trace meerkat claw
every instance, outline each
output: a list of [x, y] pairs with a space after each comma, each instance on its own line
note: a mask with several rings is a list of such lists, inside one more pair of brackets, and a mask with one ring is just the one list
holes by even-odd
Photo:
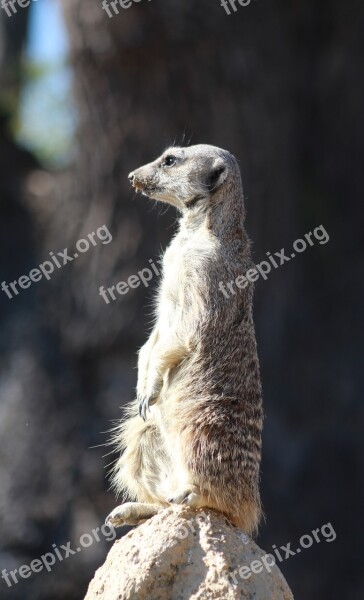
[[192, 489], [185, 489], [181, 492], [176, 494], [172, 497], [168, 498], [168, 502], [171, 504], [181, 504], [189, 506], [197, 506], [201, 495], [197, 487]]
[[184, 504], [186, 501], [191, 492], [189, 491], [185, 491], [187, 492], [183, 492], [183, 494], [179, 494], [173, 497], [168, 498], [168, 502], [171, 504]]
[[145, 399], [141, 399], [143, 400], [139, 401], [139, 416], [145, 421], [147, 417], [146, 413], [149, 408], [149, 407]]
[[150, 407], [156, 403], [157, 399], [156, 397], [144, 397], [139, 399], [139, 414], [141, 418], [145, 421], [147, 420], [148, 414], [146, 413], [150, 412]]
[[104, 523], [106, 526], [113, 527], [113, 525], [112, 521], [110, 517], [110, 515], [108, 515], [105, 520]]
[[144, 398], [140, 400], [139, 405], [139, 414], [141, 418], [145, 421], [147, 420], [147, 412], [151, 411], [150, 410], [149, 406], [149, 402], [147, 398]]

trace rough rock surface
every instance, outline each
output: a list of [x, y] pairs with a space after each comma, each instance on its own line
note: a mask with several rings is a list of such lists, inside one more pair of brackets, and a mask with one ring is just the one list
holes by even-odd
[[216, 599], [293, 600], [292, 594], [283, 576], [276, 565], [272, 565], [273, 558], [264, 552], [240, 530], [229, 524], [223, 516], [206, 509], [197, 511], [181, 507], [170, 507], [139, 526], [114, 544], [103, 566], [99, 568], [90, 584], [85, 600], [159, 600]]

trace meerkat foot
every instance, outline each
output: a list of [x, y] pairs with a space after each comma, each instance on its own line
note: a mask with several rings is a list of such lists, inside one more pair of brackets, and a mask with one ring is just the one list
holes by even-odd
[[157, 514], [163, 507], [157, 504], [153, 504], [128, 502], [116, 507], [108, 516], [105, 521], [106, 524], [115, 527], [120, 527], [124, 525], [137, 525]]
[[203, 506], [203, 498], [197, 486], [192, 486], [189, 488], [185, 488], [178, 492], [168, 499], [168, 502], [172, 504], [181, 504], [192, 507], [197, 508]]

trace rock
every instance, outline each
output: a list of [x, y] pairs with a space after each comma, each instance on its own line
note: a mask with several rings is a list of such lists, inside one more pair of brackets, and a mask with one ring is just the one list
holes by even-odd
[[103, 566], [99, 568], [90, 584], [85, 600], [200, 600], [216, 599], [293, 600], [292, 594], [272, 555], [268, 555], [240, 530], [229, 523], [222, 515], [207, 509], [194, 510], [184, 507], [174, 506], [166, 509], [151, 519], [140, 525], [114, 544]]

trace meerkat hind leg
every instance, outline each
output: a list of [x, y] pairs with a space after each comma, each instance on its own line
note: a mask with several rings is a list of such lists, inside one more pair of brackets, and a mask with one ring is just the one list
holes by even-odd
[[124, 525], [136, 525], [150, 518], [155, 515], [164, 508], [162, 505], [133, 502], [128, 502], [116, 507], [108, 516], [105, 522], [107, 525], [111, 525], [115, 527], [120, 527]]

